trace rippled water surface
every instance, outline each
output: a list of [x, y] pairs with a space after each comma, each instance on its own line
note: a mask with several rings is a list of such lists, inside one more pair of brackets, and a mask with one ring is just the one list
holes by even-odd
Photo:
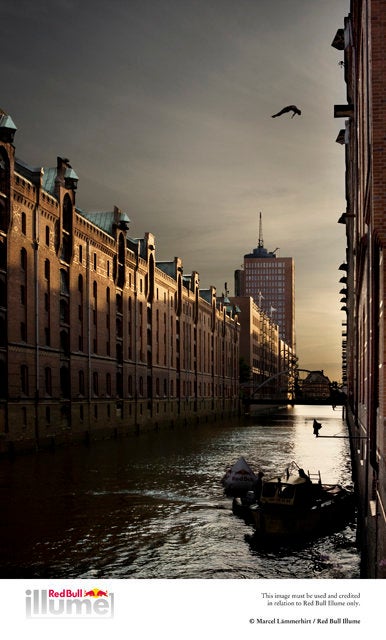
[[231, 500], [224, 496], [220, 481], [226, 467], [243, 454], [253, 469], [275, 474], [293, 460], [310, 472], [321, 470], [323, 482], [352, 483], [348, 440], [343, 438], [315, 438], [312, 433], [312, 421], [314, 417], [323, 423], [321, 435], [347, 435], [340, 408], [298, 406], [268, 418], [259, 418], [247, 424], [203, 425], [178, 430], [157, 432], [117, 441], [109, 441], [16, 458], [0, 460], [0, 578], [7, 578], [206, 578], [359, 578], [359, 558], [355, 543], [355, 522], [349, 523], [343, 530], [298, 548], [282, 548], [271, 553], [256, 549], [252, 540], [253, 529], [231, 513]]

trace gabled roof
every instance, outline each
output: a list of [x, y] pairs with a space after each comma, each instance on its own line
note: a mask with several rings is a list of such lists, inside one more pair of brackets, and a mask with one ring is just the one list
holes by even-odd
[[146, 239], [144, 238], [135, 238], [127, 237], [127, 244], [131, 250], [135, 253], [133, 254], [138, 255], [145, 260], [146, 260], [146, 254], [147, 246]]
[[40, 167], [32, 167], [23, 161], [16, 157], [15, 160], [15, 171], [21, 175], [28, 180], [32, 182], [37, 185], [40, 185], [43, 173], [43, 169]]
[[201, 298], [205, 300], [210, 304], [211, 304], [212, 300], [212, 291], [209, 289], [201, 289], [199, 293]]
[[116, 212], [112, 211], [102, 212], [93, 212], [81, 211], [81, 215], [82, 215], [96, 226], [98, 227], [110, 235], [114, 235], [114, 226], [121, 222], [129, 223], [130, 220], [126, 213], [119, 213], [119, 217], [118, 221]]
[[173, 278], [174, 279], [176, 279], [177, 275], [176, 270], [176, 264], [175, 260], [171, 261], [156, 261], [156, 264], [157, 268], [164, 272], [167, 275]]

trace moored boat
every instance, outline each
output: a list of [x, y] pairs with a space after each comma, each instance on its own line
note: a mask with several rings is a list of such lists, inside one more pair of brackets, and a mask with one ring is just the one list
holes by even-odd
[[296, 463], [291, 463], [283, 475], [272, 478], [263, 482], [261, 494], [259, 500], [252, 501], [252, 496], [244, 498], [234, 498], [232, 507], [233, 512], [243, 518], [254, 526], [257, 538], [273, 542], [290, 541], [320, 535], [339, 528], [343, 526], [354, 510], [354, 493], [337, 484], [323, 484], [319, 472], [315, 483]]
[[227, 470], [220, 483], [224, 486], [225, 493], [229, 496], [245, 496], [247, 492], [252, 490], [257, 479], [257, 477], [247, 462], [244, 457], [240, 457], [234, 464], [234, 465]]

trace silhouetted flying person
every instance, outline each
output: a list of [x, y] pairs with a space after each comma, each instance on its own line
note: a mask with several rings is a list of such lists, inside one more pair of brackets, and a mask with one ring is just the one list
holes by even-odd
[[272, 118], [275, 118], [291, 111], [293, 112], [291, 118], [292, 118], [296, 115], [301, 115], [301, 110], [299, 109], [294, 105], [290, 105], [282, 109], [277, 113], [273, 115], [272, 114]]

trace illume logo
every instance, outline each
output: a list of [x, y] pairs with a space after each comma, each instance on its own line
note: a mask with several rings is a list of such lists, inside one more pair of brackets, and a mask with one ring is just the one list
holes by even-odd
[[84, 590], [79, 588], [75, 590], [63, 589], [58, 591], [53, 589], [31, 590], [25, 590], [26, 597], [25, 601], [27, 618], [80, 618], [112, 618], [114, 615], [114, 594], [107, 591], [95, 588], [88, 590]]

